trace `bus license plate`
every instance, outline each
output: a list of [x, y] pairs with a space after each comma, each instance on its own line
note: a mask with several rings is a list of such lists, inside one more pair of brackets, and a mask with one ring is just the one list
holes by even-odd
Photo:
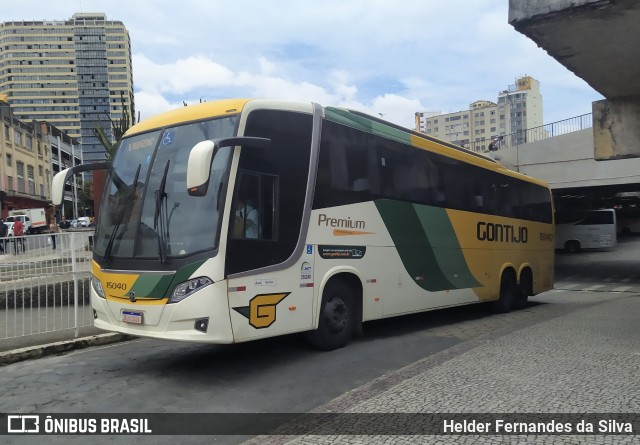
[[142, 314], [141, 312], [129, 311], [123, 311], [122, 314], [122, 321], [128, 323], [138, 324], [142, 324]]

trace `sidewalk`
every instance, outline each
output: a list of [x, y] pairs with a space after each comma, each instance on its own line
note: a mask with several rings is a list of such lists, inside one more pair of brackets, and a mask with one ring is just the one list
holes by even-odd
[[[640, 295], [629, 293], [597, 293], [554, 291], [556, 305], [560, 292], [565, 303], [590, 300], [591, 305], [524, 328], [510, 327], [479, 336], [374, 380], [315, 409], [313, 413], [379, 413], [387, 416], [394, 413], [632, 413], [634, 435], [607, 436], [527, 435], [498, 436], [494, 435], [398, 436], [383, 435], [371, 436], [339, 435], [346, 420], [337, 415], [335, 434], [326, 434], [332, 427], [325, 423], [316, 425], [324, 435], [285, 436], [261, 436], [248, 441], [247, 445], [270, 444], [405, 443], [585, 443], [638, 443], [640, 431], [640, 313]], [[380, 431], [380, 424], [362, 424], [367, 421], [380, 422], [380, 416], [358, 416], [358, 431]], [[533, 297], [542, 303], [549, 297]]]

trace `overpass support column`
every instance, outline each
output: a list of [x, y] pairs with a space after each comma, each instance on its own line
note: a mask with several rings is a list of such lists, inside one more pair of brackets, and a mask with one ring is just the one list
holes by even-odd
[[640, 95], [597, 101], [593, 103], [594, 160], [609, 160], [636, 157], [640, 157]]

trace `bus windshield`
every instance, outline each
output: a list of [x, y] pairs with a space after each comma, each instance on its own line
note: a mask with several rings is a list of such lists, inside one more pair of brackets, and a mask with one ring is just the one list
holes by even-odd
[[104, 191], [96, 229], [96, 242], [94, 253], [106, 260], [113, 257], [122, 259], [143, 258], [165, 260], [172, 257], [179, 257], [216, 248], [218, 244], [219, 222], [224, 199], [218, 192], [227, 179], [231, 148], [225, 147], [218, 151], [212, 165], [209, 190], [205, 197], [192, 197], [187, 194], [187, 166], [189, 154], [194, 145], [199, 141], [234, 136], [238, 115], [192, 123], [132, 136], [122, 140], [113, 162], [112, 169]]

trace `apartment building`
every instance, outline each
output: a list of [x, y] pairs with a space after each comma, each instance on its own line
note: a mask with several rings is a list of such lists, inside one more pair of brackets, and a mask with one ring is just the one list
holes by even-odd
[[134, 115], [134, 104], [130, 37], [123, 22], [108, 20], [104, 13], [77, 13], [67, 20], [15, 21], [0, 23], [0, 93], [5, 94], [17, 118], [26, 121], [31, 120], [46, 121], [81, 143], [84, 161], [100, 161], [105, 159], [105, 150], [95, 135], [95, 128], [100, 125], [111, 137], [111, 120], [121, 119], [124, 107], [129, 108], [129, 117]]
[[526, 130], [543, 125], [542, 103], [539, 82], [530, 76], [525, 76], [515, 80], [514, 84], [499, 93], [496, 102], [485, 100], [479, 100], [470, 104], [469, 109], [451, 113], [417, 112], [415, 116], [416, 120], [416, 130], [446, 141], [480, 152], [489, 151], [491, 142], [502, 141], [508, 134], [509, 140], [515, 144], [526, 142], [527, 134]]

